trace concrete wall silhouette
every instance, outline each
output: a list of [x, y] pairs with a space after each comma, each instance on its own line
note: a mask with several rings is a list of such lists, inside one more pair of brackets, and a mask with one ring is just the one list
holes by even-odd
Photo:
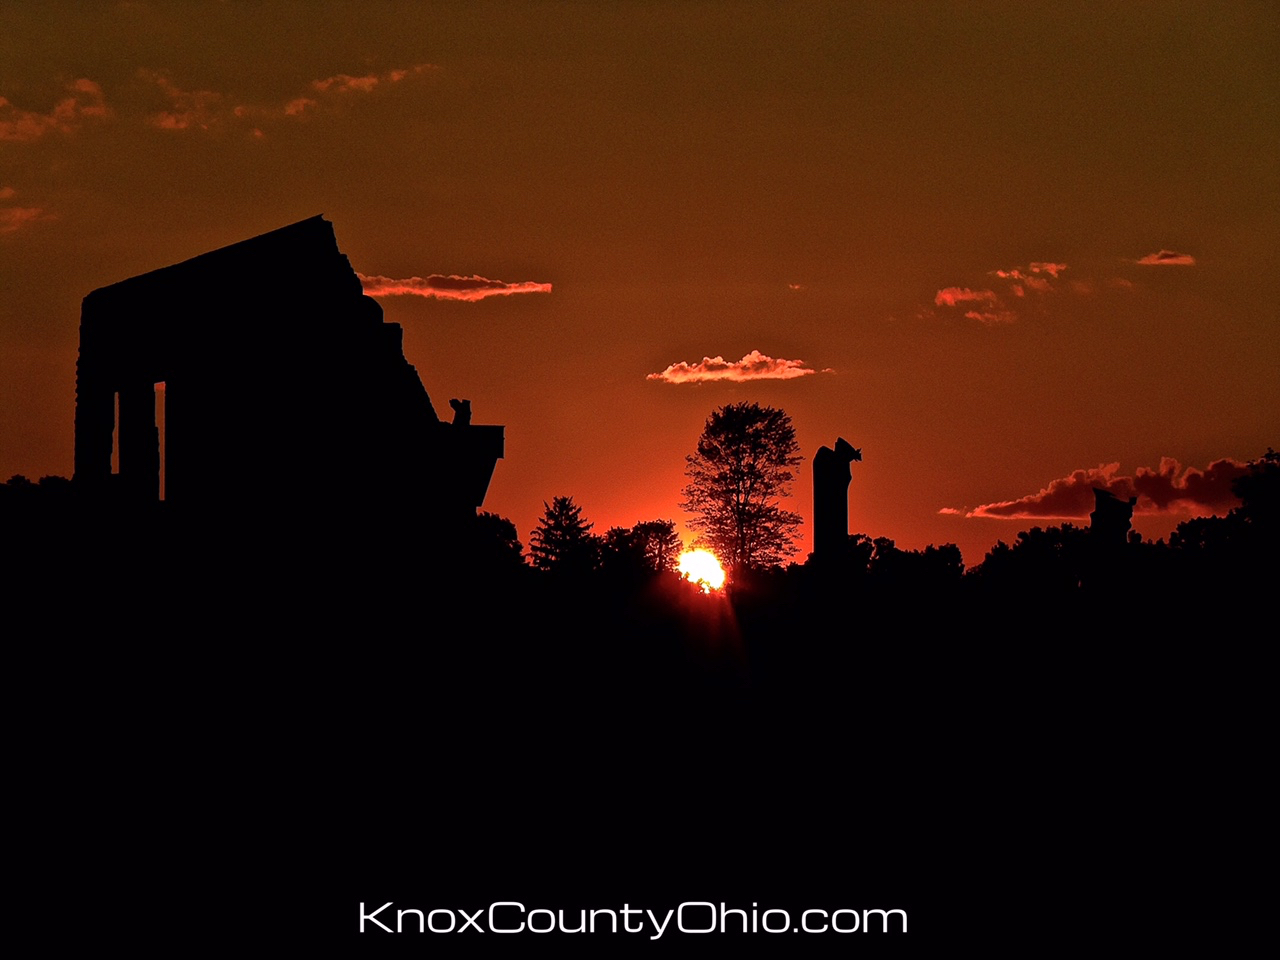
[[[158, 499], [159, 452], [155, 413], [155, 383], [165, 383], [165, 497], [168, 510], [235, 511], [268, 505], [274, 511], [335, 511], [354, 504], [422, 504], [438, 515], [472, 515], [483, 500], [497, 459], [503, 455], [503, 427], [442, 423], [414, 367], [403, 356], [401, 326], [383, 321], [380, 304], [363, 294], [361, 283], [337, 244], [332, 225], [318, 216], [89, 293], [82, 303], [75, 417], [75, 484], [86, 494], [142, 503]], [[118, 475], [112, 475], [112, 452], [118, 398]]]

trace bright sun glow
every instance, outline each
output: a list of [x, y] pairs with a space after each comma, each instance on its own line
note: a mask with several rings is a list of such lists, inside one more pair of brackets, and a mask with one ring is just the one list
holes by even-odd
[[706, 550], [699, 549], [682, 553], [678, 562], [678, 571], [683, 577], [701, 586], [704, 593], [721, 588], [725, 581], [725, 574], [718, 560], [713, 553]]

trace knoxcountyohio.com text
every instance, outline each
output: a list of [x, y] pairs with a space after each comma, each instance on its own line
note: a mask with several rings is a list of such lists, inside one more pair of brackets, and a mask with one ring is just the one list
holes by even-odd
[[430, 909], [397, 908], [392, 900], [378, 905], [359, 903], [359, 933], [483, 934], [644, 934], [652, 941], [673, 933], [688, 935], [801, 933], [808, 934], [907, 933], [908, 919], [904, 908], [855, 908], [789, 910], [775, 907], [762, 909], [755, 902], [748, 908], [706, 901], [686, 901], [665, 910], [632, 907], [626, 902], [620, 908], [574, 909], [530, 908], [520, 901], [495, 901], [474, 910], [442, 907]]

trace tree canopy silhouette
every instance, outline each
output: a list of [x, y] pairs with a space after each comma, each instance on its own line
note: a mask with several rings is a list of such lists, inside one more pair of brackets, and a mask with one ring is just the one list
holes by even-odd
[[601, 563], [603, 569], [625, 574], [657, 573], [674, 571], [682, 548], [673, 520], [651, 520], [640, 522], [631, 528], [615, 527], [609, 529], [603, 537]]
[[694, 544], [710, 548], [730, 571], [776, 565], [797, 551], [793, 541], [801, 520], [800, 514], [782, 509], [780, 499], [790, 495], [789, 485], [801, 460], [792, 420], [782, 410], [745, 401], [720, 407], [708, 417], [694, 454], [687, 457], [685, 497], [682, 508], [696, 515], [689, 525], [700, 534]]
[[523, 546], [519, 539], [515, 524], [509, 519], [491, 512], [482, 511], [477, 514], [473, 525], [470, 545], [470, 561], [489, 571], [509, 571], [524, 568]]
[[529, 551], [532, 564], [543, 571], [571, 574], [588, 573], [596, 567], [599, 554], [599, 539], [590, 533], [594, 524], [584, 521], [581, 507], [575, 504], [572, 497], [554, 497], [550, 504], [544, 503], [544, 515], [531, 534]]
[[675, 570], [682, 548], [681, 542], [672, 520], [652, 520], [638, 523], [631, 529], [631, 541], [643, 555], [647, 566], [651, 569], [658, 572]]

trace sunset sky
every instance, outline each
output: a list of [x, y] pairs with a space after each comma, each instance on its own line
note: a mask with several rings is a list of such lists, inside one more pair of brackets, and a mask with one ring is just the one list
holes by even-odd
[[1030, 526], [1087, 521], [1093, 483], [1140, 495], [1138, 530], [1159, 537], [1188, 516], [1228, 510], [1234, 466], [1280, 444], [1280, 7], [1271, 2], [737, 3], [204, 2], [0, 3], [0, 476], [70, 475], [80, 300], [91, 290], [320, 213], [333, 223], [340, 247], [405, 336], [405, 349], [443, 418], [451, 396], [471, 399], [475, 422], [505, 424], [507, 442], [485, 506], [515, 521], [523, 541], [553, 496], [572, 495], [597, 531], [659, 517], [679, 520], [685, 460], [713, 408], [745, 399], [780, 407], [792, 416], [805, 460], [790, 505], [807, 519], [799, 560], [808, 552], [813, 453], [842, 436], [864, 451], [850, 487], [850, 529], [915, 548], [954, 541], [972, 566], [992, 544]]

